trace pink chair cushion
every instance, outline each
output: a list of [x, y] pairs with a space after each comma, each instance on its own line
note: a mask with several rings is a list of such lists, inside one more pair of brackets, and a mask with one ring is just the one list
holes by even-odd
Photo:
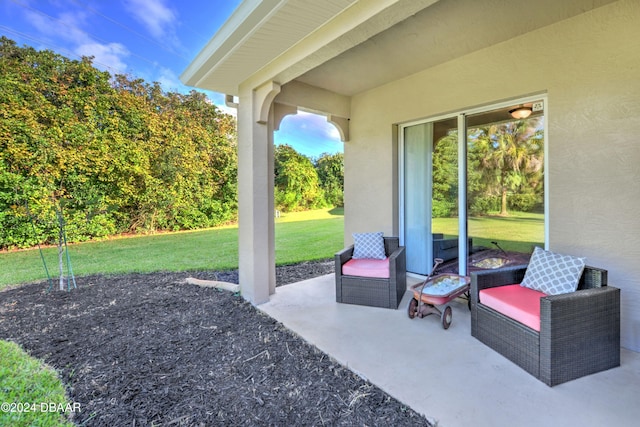
[[540, 331], [540, 298], [547, 295], [543, 293], [529, 288], [516, 284], [480, 290], [479, 297], [481, 303], [537, 331]]
[[383, 259], [351, 259], [342, 266], [342, 274], [345, 275], [375, 278], [390, 278], [389, 267], [389, 258]]

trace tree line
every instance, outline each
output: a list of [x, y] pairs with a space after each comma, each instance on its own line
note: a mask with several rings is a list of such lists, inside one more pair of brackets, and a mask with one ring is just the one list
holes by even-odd
[[[505, 216], [511, 210], [524, 212], [540, 210], [543, 205], [544, 193], [544, 149], [543, 118], [539, 116], [521, 120], [512, 120], [469, 129], [467, 147], [467, 192], [468, 212], [472, 215], [483, 215], [493, 213]], [[457, 180], [458, 156], [458, 130], [452, 130], [435, 144], [433, 158], [433, 217], [449, 217], [458, 215], [458, 184]]]
[[[48, 50], [39, 51], [29, 47], [18, 47], [15, 42], [3, 36], [0, 40], [0, 248], [19, 248], [57, 242], [62, 223], [69, 242], [78, 242], [123, 233], [143, 233], [166, 230], [173, 231], [209, 227], [235, 221], [237, 217], [237, 143], [235, 118], [221, 111], [202, 93], [195, 91], [185, 94], [163, 91], [160, 85], [125, 75], [111, 75], [92, 66], [92, 57], [72, 60]], [[342, 160], [341, 155], [325, 155], [313, 162], [287, 146], [275, 148], [277, 154], [287, 151], [288, 155], [276, 156], [276, 204], [280, 210], [302, 209], [342, 203], [341, 186], [336, 183], [335, 170], [342, 171], [333, 162]], [[303, 181], [307, 190], [301, 198], [290, 196]]]
[[306, 210], [330, 206], [343, 206], [344, 178], [344, 161], [342, 153], [330, 154], [326, 153], [314, 160], [297, 152], [294, 148], [288, 145], [277, 145], [275, 149], [274, 160], [275, 182], [275, 205], [277, 210], [286, 211]]

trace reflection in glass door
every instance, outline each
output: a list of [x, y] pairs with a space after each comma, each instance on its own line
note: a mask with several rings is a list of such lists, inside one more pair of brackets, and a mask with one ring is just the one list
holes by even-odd
[[[535, 245], [544, 247], [544, 117], [543, 100], [497, 109], [467, 116], [467, 170], [468, 234], [473, 240], [473, 253], [469, 261], [469, 269], [480, 268], [497, 268], [510, 264], [526, 262]], [[532, 111], [534, 104], [537, 111]]]
[[485, 109], [480, 112], [460, 113], [455, 117], [403, 126], [401, 136], [402, 182], [401, 195], [401, 237], [406, 250], [408, 272], [425, 275], [431, 272], [434, 257], [446, 260], [439, 272], [467, 274], [477, 269], [496, 268], [508, 263], [526, 261], [534, 245], [545, 246], [545, 212], [544, 159], [545, 135], [544, 98], [521, 104], [502, 104], [499, 108]]

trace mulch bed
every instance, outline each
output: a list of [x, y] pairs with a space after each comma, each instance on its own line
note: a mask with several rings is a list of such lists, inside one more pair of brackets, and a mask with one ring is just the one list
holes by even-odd
[[[321, 425], [431, 425], [428, 420], [345, 368], [236, 295], [226, 291], [185, 284], [186, 277], [237, 282], [237, 271], [221, 272], [129, 274], [114, 276], [97, 275], [77, 278], [78, 290], [46, 292], [47, 283], [32, 284], [0, 292], [0, 338], [18, 343], [30, 353], [56, 368], [67, 388], [70, 401], [80, 403], [81, 411], [74, 414], [73, 421], [79, 425], [104, 426]], [[332, 260], [277, 268], [277, 282], [281, 285], [333, 272]]]

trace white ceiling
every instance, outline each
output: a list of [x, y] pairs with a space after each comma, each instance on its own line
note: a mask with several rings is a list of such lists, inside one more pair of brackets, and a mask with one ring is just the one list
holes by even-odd
[[[461, 56], [490, 46], [542, 27], [549, 25], [611, 2], [616, 0], [441, 0], [392, 27], [298, 77], [299, 81], [345, 95], [353, 95], [429, 68]], [[523, 46], [523, 56], [528, 46]]]
[[[537, 29], [588, 11], [616, 0], [321, 0], [245, 0], [234, 14], [193, 61], [181, 77], [186, 84], [229, 94], [237, 95], [239, 84], [257, 74], [263, 81], [272, 80], [282, 84], [295, 80], [345, 95], [353, 95]], [[352, 17], [362, 20], [350, 26]], [[523, 46], [523, 55], [528, 47]]]

